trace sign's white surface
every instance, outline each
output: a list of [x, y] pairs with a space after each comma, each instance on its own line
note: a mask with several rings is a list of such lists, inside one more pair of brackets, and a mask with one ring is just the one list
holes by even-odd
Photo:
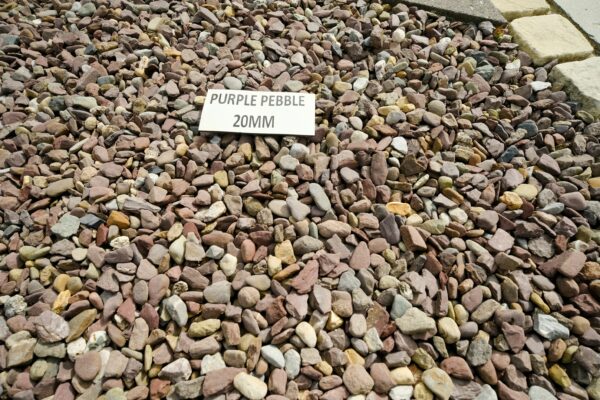
[[315, 136], [315, 94], [304, 93], [270, 92], [235, 90], [209, 89], [205, 101], [201, 115], [199, 131], [275, 135]]

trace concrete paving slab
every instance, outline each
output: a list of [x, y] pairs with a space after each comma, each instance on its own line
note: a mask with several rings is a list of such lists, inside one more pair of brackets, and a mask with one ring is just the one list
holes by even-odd
[[516, 42], [520, 45], [522, 50], [530, 54], [533, 60], [536, 65], [542, 65], [554, 59], [558, 59], [560, 62], [580, 60], [591, 55], [593, 51], [593, 48], [584, 35], [566, 18], [556, 14], [551, 15], [524, 17], [512, 21], [509, 26]]
[[550, 74], [550, 78], [553, 82], [554, 88], [565, 91], [570, 94], [572, 99], [581, 102], [583, 109], [598, 118], [600, 118], [600, 57], [593, 57], [585, 60], [565, 63], [556, 65], [552, 70]]
[[491, 0], [387, 0], [390, 4], [402, 3], [417, 6], [423, 9], [433, 11], [441, 15], [445, 15], [462, 20], [477, 21], [490, 21], [496, 24], [506, 24], [507, 21], [492, 3]]
[[550, 11], [550, 7], [545, 0], [492, 0], [492, 2], [508, 21], [521, 17], [546, 14]]
[[553, 0], [554, 4], [568, 17], [585, 33], [589, 36], [595, 46], [600, 47], [600, 0]]

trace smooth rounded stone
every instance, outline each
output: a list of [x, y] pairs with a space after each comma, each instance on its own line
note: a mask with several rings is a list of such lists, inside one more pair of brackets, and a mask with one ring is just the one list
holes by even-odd
[[225, 304], [229, 303], [231, 295], [231, 284], [226, 281], [221, 281], [213, 284], [207, 287], [203, 292], [204, 298], [207, 302], [214, 304]]
[[311, 236], [306, 235], [301, 237], [294, 241], [293, 246], [293, 250], [294, 254], [301, 256], [305, 254], [315, 252], [325, 247], [322, 241]]
[[287, 81], [284, 85], [285, 89], [286, 89], [291, 92], [297, 92], [301, 91], [304, 87], [304, 85], [302, 82], [294, 80], [289, 80], [291, 81]]
[[367, 394], [371, 391], [374, 385], [374, 381], [369, 374], [362, 365], [354, 364], [350, 364], [345, 370], [343, 374], [343, 382], [346, 388], [350, 393], [354, 395]]
[[547, 390], [539, 386], [534, 385], [529, 388], [528, 393], [530, 399], [549, 400], [556, 400], [556, 397], [551, 393]]
[[415, 307], [412, 307], [405, 312], [402, 316], [394, 321], [402, 333], [410, 336], [419, 335], [434, 336], [437, 332], [436, 324], [434, 319], [429, 317], [421, 310]]
[[560, 195], [558, 200], [567, 207], [571, 208], [577, 211], [583, 210], [587, 207], [587, 203], [583, 195], [579, 192], [571, 192]]
[[538, 189], [534, 185], [528, 184], [520, 184], [513, 190], [514, 192], [515, 193], [529, 201], [533, 201], [536, 197], [538, 193]]
[[285, 365], [285, 359], [283, 354], [276, 346], [272, 345], [268, 345], [261, 348], [261, 354], [264, 359], [270, 364], [277, 368], [283, 368]]
[[471, 319], [477, 323], [481, 324], [490, 319], [498, 309], [502, 308], [502, 305], [496, 301], [492, 299], [488, 299], [479, 305], [471, 315]]
[[301, 362], [301, 357], [299, 353], [293, 349], [289, 349], [291, 350], [286, 351], [284, 355], [285, 362], [284, 369], [286, 372], [288, 379], [293, 379], [298, 376], [300, 372]]
[[351, 335], [355, 337], [362, 338], [366, 334], [367, 330], [367, 321], [364, 315], [360, 314], [355, 314], [351, 316], [348, 327], [348, 331]]
[[412, 306], [408, 300], [404, 296], [400, 295], [396, 295], [395, 294], [390, 313], [390, 317], [395, 320], [403, 316]]
[[460, 224], [465, 224], [468, 220], [469, 218], [466, 212], [460, 208], [455, 208], [448, 211], [449, 216], [455, 221]]
[[317, 207], [323, 211], [329, 211], [331, 208], [331, 203], [323, 188], [319, 184], [315, 183], [309, 183], [309, 191]]
[[234, 77], [228, 76], [223, 79], [223, 84], [227, 89], [234, 90], [240, 90], [244, 87], [241, 81]]
[[188, 335], [191, 337], [205, 337], [210, 335], [214, 333], [220, 329], [221, 325], [221, 321], [217, 319], [208, 319], [206, 320], [192, 323], [188, 331]]
[[314, 328], [307, 322], [303, 321], [296, 326], [295, 330], [296, 336], [297, 334], [307, 347], [315, 347], [317, 343], [317, 335]]
[[453, 319], [445, 317], [437, 321], [438, 331], [439, 334], [444, 340], [447, 344], [452, 344], [458, 342], [461, 337], [461, 333], [459, 327]]
[[405, 138], [400, 136], [397, 136], [392, 140], [391, 145], [393, 149], [401, 153], [402, 154], [407, 154], [408, 152], [408, 144]]
[[388, 394], [391, 400], [411, 400], [413, 397], [413, 393], [414, 389], [413, 386], [407, 385], [400, 385], [392, 388]]
[[249, 287], [243, 287], [238, 293], [238, 301], [241, 307], [246, 308], [253, 308], [260, 299], [260, 292], [256, 288], [248, 286]]
[[230, 254], [226, 254], [220, 259], [219, 264], [220, 268], [226, 276], [232, 276], [235, 274], [237, 266], [238, 261], [236, 257]]
[[486, 384], [482, 386], [480, 393], [476, 396], [474, 400], [497, 400], [498, 398], [496, 390], [489, 385]]
[[102, 365], [100, 354], [96, 351], [90, 351], [86, 353], [79, 356], [75, 359], [74, 368], [75, 373], [78, 377], [84, 381], [90, 381], [94, 379], [98, 374]]
[[396, 385], [414, 385], [415, 379], [413, 372], [407, 367], [400, 367], [392, 370], [390, 374], [391, 374], [391, 378]]
[[52, 249], [46, 246], [47, 247], [38, 248], [31, 246], [21, 246], [19, 249], [19, 256], [25, 261], [32, 261], [45, 256]]
[[288, 197], [286, 200], [287, 205], [291, 215], [296, 221], [300, 221], [305, 219], [310, 213], [310, 207], [294, 198]]
[[259, 379], [245, 372], [240, 372], [233, 380], [233, 385], [237, 391], [249, 400], [260, 400], [266, 397], [268, 389], [267, 384]]
[[318, 224], [318, 230], [320, 235], [326, 238], [329, 238], [336, 235], [342, 238], [346, 237], [351, 234], [352, 229], [350, 225], [346, 223], [339, 221], [331, 220], [327, 220]]
[[427, 106], [428, 110], [437, 115], [441, 116], [445, 114], [446, 112], [446, 108], [445, 103], [439, 100], [431, 100], [433, 101], [429, 102]]
[[300, 164], [299, 160], [290, 155], [285, 155], [280, 158], [279, 163], [280, 167], [285, 170], [290, 171], [295, 171], [297, 166]]
[[273, 214], [279, 217], [285, 218], [289, 218], [290, 216], [290, 211], [288, 206], [287, 205], [286, 201], [282, 200], [271, 200], [268, 205], [269, 209], [273, 212]]
[[435, 394], [439, 399], [445, 400], [449, 400], [454, 390], [454, 385], [451, 379], [446, 372], [439, 368], [432, 368], [423, 372], [422, 377], [423, 382], [431, 392]]

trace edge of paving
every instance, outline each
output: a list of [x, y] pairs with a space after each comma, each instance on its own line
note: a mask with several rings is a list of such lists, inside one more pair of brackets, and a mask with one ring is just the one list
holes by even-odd
[[595, 42], [597, 41], [591, 39], [587, 33], [577, 21], [575, 20], [557, 4], [555, 0], [546, 0], [550, 8], [550, 12], [558, 14], [569, 20], [588, 40], [594, 49], [596, 55], [600, 55], [600, 42]]
[[[592, 50], [591, 54], [585, 56], [581, 56], [570, 57], [569, 59], [559, 60], [558, 64], [553, 68], [548, 77], [554, 88], [567, 92], [573, 99], [579, 103], [580, 109], [588, 113], [596, 121], [600, 120], [600, 111], [597, 105], [600, 101], [600, 92], [597, 94], [588, 90], [580, 90], [576, 83], [566, 75], [570, 68], [563, 70], [557, 67], [563, 65], [576, 63], [596, 57], [600, 56], [600, 47], [578, 23], [553, 0], [544, 0], [548, 6], [548, 12], [521, 15], [516, 17], [509, 18], [509, 29], [513, 34], [510, 24], [514, 21], [521, 18], [554, 15], [558, 15], [562, 17], [572, 25], [574, 29], [580, 33], [590, 46]], [[520, 49], [533, 56], [531, 49], [520, 43]], [[512, 39], [516, 39], [515, 35]]]

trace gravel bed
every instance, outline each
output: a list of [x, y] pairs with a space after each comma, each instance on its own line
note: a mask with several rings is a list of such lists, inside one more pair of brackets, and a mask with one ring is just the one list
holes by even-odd
[[[536, 68], [505, 31], [485, 22], [478, 25], [450, 21], [417, 9], [357, 0], [156, 1], [94, 0], [80, 2], [19, 0], [0, 3], [0, 398], [72, 400], [211, 399], [494, 400], [600, 400], [600, 126], [562, 91], [552, 91], [547, 77], [555, 63]], [[316, 93], [316, 136], [309, 138], [200, 134], [196, 127], [209, 88]]]

